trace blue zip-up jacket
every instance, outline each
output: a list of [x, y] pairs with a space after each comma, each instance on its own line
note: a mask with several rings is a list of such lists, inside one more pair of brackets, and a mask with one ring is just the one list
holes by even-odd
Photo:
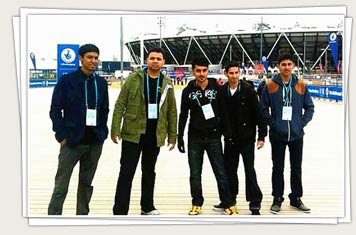
[[108, 89], [106, 79], [94, 74], [88, 77], [79, 69], [71, 73], [63, 75], [59, 80], [54, 89], [52, 97], [52, 101], [50, 111], [50, 117], [52, 121], [56, 139], [60, 143], [63, 139], [67, 139], [67, 145], [72, 147], [79, 143], [84, 136], [86, 127], [86, 112], [85, 89], [85, 81], [87, 81], [88, 97], [88, 104], [90, 109], [95, 109], [95, 96], [94, 75], [97, 82], [98, 97], [97, 112], [97, 122], [95, 127], [92, 127], [99, 141], [102, 142], [107, 138], [108, 132], [107, 122], [109, 109]]
[[270, 139], [273, 139], [290, 142], [302, 138], [304, 134], [304, 130], [303, 129], [312, 118], [314, 113], [314, 105], [305, 83], [293, 75], [290, 80], [291, 84], [291, 88], [290, 97], [292, 109], [292, 121], [282, 120], [282, 113], [284, 102], [283, 96], [285, 94], [283, 82], [278, 74], [265, 86], [262, 95], [261, 103], [262, 109], [262, 113], [267, 122], [270, 127], [269, 133]]

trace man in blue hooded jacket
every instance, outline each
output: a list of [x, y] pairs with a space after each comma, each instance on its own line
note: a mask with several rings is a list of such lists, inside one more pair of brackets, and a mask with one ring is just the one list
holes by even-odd
[[284, 167], [286, 146], [288, 146], [290, 154], [290, 162], [291, 174], [290, 178], [291, 190], [289, 197], [291, 206], [304, 212], [310, 212], [310, 209], [304, 205], [300, 198], [303, 196], [302, 177], [302, 164], [304, 128], [313, 117], [314, 109], [314, 104], [304, 82], [292, 74], [295, 64], [290, 54], [281, 54], [278, 59], [278, 66], [280, 73], [273, 78], [265, 87], [263, 91], [261, 100], [262, 112], [270, 128], [269, 133], [272, 151], [272, 160], [273, 164], [272, 175], [272, 195], [274, 198], [273, 203], [270, 209], [271, 213], [278, 214], [281, 208], [282, 203], [284, 200], [283, 196], [284, 190]]

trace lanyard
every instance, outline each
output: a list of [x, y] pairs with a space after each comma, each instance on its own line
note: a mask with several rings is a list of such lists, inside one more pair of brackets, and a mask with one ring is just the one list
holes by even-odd
[[[95, 76], [93, 76], [95, 88], [95, 109], [96, 109], [98, 101], [98, 95], [97, 82]], [[88, 82], [86, 79], [85, 84], [85, 96], [86, 106], [88, 110], [88, 98], [87, 83]]]
[[[193, 100], [196, 100], [199, 106], [202, 107], [202, 106], [199, 100], [197, 93], [196, 92], [193, 96]], [[213, 99], [214, 99], [213, 95], [214, 97], [214, 92], [212, 92], [214, 91], [210, 92], [210, 97], [208, 97], [208, 98], [210, 102], [211, 104]]]
[[[241, 91], [241, 82], [238, 83], [237, 92], [239, 92]], [[232, 96], [230, 89], [230, 88], [229, 84], [227, 87], [227, 91], [230, 96]]]
[[283, 89], [284, 93], [284, 100], [287, 105], [290, 104], [290, 96], [291, 84], [292, 82], [290, 78], [288, 87], [286, 87], [284, 82], [283, 81], [284, 91]]
[[[150, 93], [149, 80], [148, 71], [146, 74], [146, 78], [147, 94], [147, 100], [149, 104], [150, 102]], [[160, 78], [160, 74], [159, 74], [157, 79], [156, 94], [156, 98], [155, 96], [156, 100], [155, 102], [157, 105], [158, 96], [159, 86]]]

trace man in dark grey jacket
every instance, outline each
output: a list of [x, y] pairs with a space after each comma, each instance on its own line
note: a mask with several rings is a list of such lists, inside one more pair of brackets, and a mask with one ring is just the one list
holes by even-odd
[[[226, 113], [231, 131], [231, 140], [225, 138], [224, 157], [225, 168], [232, 193], [236, 197], [239, 192], [239, 182], [237, 173], [239, 162], [240, 153], [243, 160], [245, 172], [246, 198], [249, 203], [249, 208], [253, 215], [259, 215], [259, 212], [263, 196], [258, 184], [256, 174], [254, 167], [256, 135], [256, 125], [258, 128], [257, 149], [264, 147], [264, 139], [267, 134], [267, 127], [263, 117], [261, 111], [257, 95], [253, 87], [248, 83], [243, 80], [239, 80], [240, 71], [238, 63], [230, 62], [225, 66], [224, 75], [228, 78], [228, 82], [222, 87], [221, 92], [226, 109]], [[213, 206], [213, 210], [217, 211], [222, 210], [221, 204]]]

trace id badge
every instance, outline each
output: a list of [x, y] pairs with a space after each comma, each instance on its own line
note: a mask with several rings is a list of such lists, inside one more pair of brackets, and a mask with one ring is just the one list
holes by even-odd
[[292, 107], [290, 106], [283, 106], [282, 116], [282, 120], [284, 120], [291, 121], [292, 119]]
[[214, 112], [210, 103], [209, 104], [203, 105], [202, 108], [206, 121], [207, 120], [211, 118], [214, 118], [215, 117]]
[[96, 126], [96, 121], [97, 117], [96, 119], [97, 114], [95, 109], [87, 109], [86, 114], [86, 125], [89, 126]]
[[148, 104], [148, 119], [155, 119], [159, 118], [157, 116], [157, 104]]

